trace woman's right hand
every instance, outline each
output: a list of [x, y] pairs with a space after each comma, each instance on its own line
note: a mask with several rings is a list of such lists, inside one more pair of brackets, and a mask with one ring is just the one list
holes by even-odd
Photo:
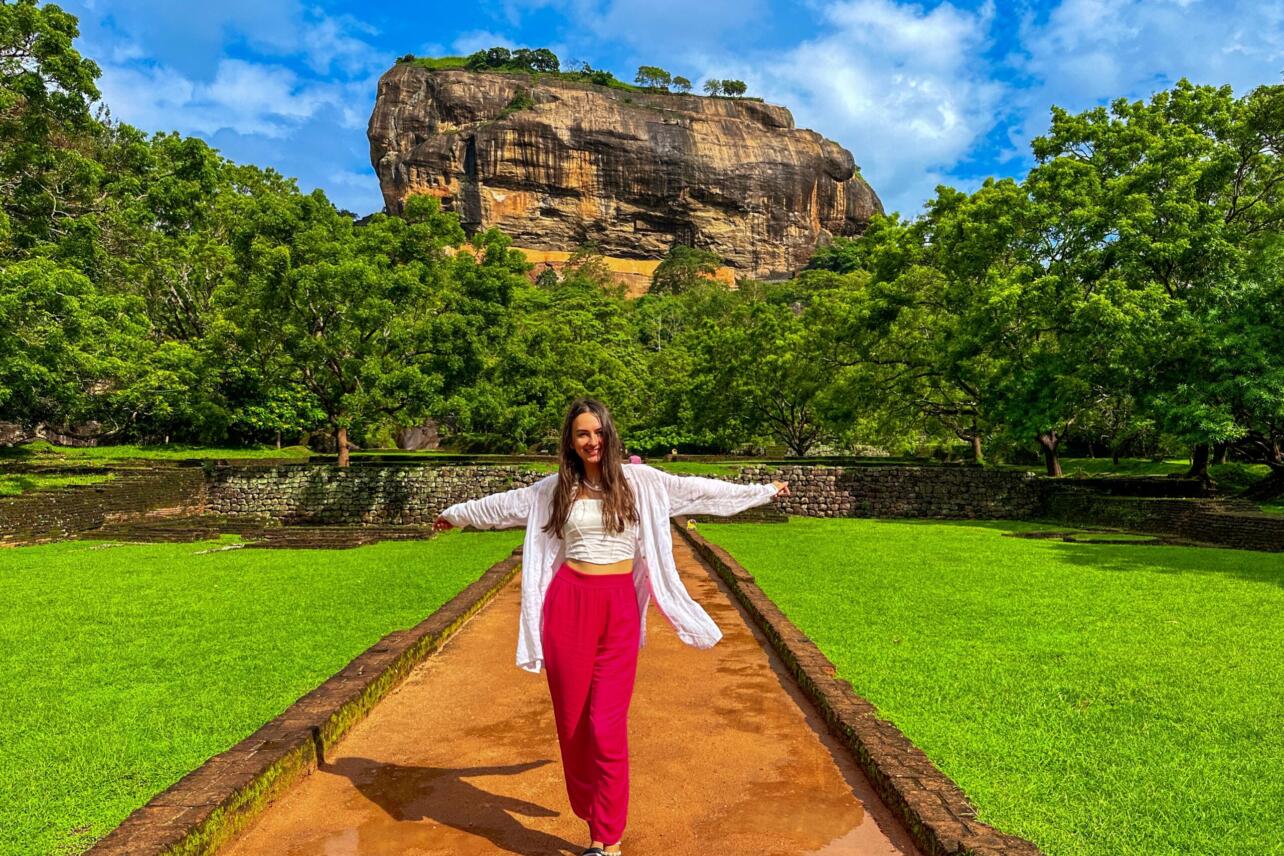
[[454, 524], [444, 517], [439, 514], [432, 524], [432, 530], [434, 533], [448, 530], [454, 528]]

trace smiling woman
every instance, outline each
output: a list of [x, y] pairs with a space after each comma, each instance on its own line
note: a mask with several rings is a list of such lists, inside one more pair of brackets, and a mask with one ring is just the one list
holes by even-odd
[[731, 515], [789, 493], [786, 482], [742, 485], [709, 478], [673, 476], [646, 465], [621, 462], [623, 451], [609, 410], [594, 398], [573, 401], [562, 425], [559, 471], [529, 486], [446, 507], [434, 525], [438, 530], [466, 524], [485, 529], [526, 524], [522, 577], [522, 620], [519, 630], [517, 664], [528, 671], [546, 670], [570, 803], [576, 815], [588, 822], [591, 845], [580, 854], [617, 854], [627, 816], [629, 793], [627, 722], [639, 652], [645, 640], [645, 615], [652, 592], [659, 608], [686, 644], [708, 649], [723, 635], [708, 615], [686, 592], [673, 561], [669, 517], [680, 514]]

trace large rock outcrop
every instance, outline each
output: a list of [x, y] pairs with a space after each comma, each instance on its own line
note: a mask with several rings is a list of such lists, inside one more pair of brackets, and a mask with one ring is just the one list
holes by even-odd
[[[851, 152], [813, 131], [796, 128], [787, 108], [750, 100], [635, 92], [542, 76], [533, 84], [529, 75], [430, 69], [402, 62], [382, 75], [368, 130], [372, 158], [388, 211], [399, 213], [408, 193], [434, 193], [472, 229], [498, 226], [520, 247], [568, 251], [592, 240], [606, 256], [657, 260], [677, 242], [712, 250], [740, 275], [767, 279], [791, 275], [804, 265], [816, 246], [833, 235], [858, 235], [882, 203], [856, 170]], [[528, 98], [532, 106], [511, 109]]]

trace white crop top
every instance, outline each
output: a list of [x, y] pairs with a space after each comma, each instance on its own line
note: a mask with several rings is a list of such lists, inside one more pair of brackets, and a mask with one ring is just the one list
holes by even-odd
[[563, 528], [565, 544], [565, 558], [601, 564], [606, 564], [634, 558], [638, 527], [637, 522], [626, 522], [625, 530], [620, 533], [606, 531], [603, 519], [602, 499], [580, 498], [573, 503]]

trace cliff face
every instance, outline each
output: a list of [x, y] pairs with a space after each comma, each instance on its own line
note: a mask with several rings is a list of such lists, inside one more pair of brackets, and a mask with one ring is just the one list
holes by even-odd
[[[498, 226], [519, 246], [543, 250], [571, 250], [590, 240], [607, 256], [657, 260], [676, 242], [715, 251], [740, 275], [768, 278], [790, 275], [804, 265], [817, 244], [832, 235], [858, 235], [882, 203], [858, 174], [850, 152], [810, 130], [796, 129], [788, 109], [753, 101], [631, 92], [542, 77], [533, 87], [527, 75], [425, 69], [403, 62], [382, 75], [368, 130], [372, 158], [388, 211], [399, 212], [408, 193], [434, 193], [472, 229]], [[501, 115], [522, 89], [534, 105]]]

